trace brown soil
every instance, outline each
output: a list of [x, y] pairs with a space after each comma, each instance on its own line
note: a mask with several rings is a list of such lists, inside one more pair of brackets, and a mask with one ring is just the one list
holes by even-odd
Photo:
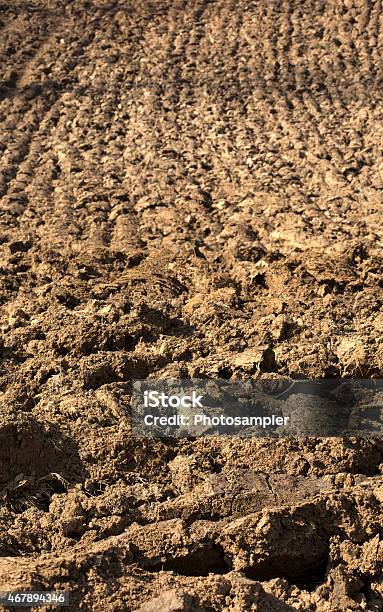
[[383, 138], [383, 13], [379, 0], [4, 0], [0, 2], [0, 302], [1, 306], [0, 423], [0, 589], [71, 590], [71, 610], [202, 611], [381, 610], [383, 606], [383, 442], [379, 439], [202, 439], [169, 443], [138, 440], [131, 435], [129, 408], [132, 379], [151, 377], [381, 377], [383, 373], [383, 253], [382, 248]]

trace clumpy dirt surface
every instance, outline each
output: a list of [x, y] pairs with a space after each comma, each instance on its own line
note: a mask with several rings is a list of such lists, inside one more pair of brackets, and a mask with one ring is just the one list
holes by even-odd
[[131, 434], [130, 401], [133, 379], [203, 377], [239, 380], [251, 377], [383, 377], [383, 280], [382, 221], [383, 171], [383, 10], [379, 0], [4, 0], [0, 2], [0, 403], [0, 590], [70, 590], [70, 610], [187, 611], [380, 611], [383, 606], [383, 443], [380, 438], [204, 439], [169, 441], [140, 440]]

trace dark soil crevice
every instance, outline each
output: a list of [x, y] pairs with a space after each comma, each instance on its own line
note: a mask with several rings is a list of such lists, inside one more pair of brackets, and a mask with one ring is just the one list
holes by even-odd
[[316, 559], [311, 559], [309, 554], [305, 557], [303, 550], [301, 558], [284, 556], [272, 558], [261, 562], [245, 569], [244, 573], [249, 578], [260, 581], [270, 580], [274, 578], [283, 578], [299, 587], [309, 591], [314, 589], [324, 581], [326, 575], [328, 563], [328, 552], [318, 556]]
[[229, 572], [231, 568], [230, 563], [222, 548], [214, 544], [210, 544], [192, 551], [183, 556], [179, 556], [175, 558], [167, 559], [163, 562], [159, 562], [154, 565], [147, 563], [143, 565], [152, 572], [165, 571], [171, 571], [178, 575], [187, 576], [207, 576], [211, 573], [218, 574], [224, 574]]

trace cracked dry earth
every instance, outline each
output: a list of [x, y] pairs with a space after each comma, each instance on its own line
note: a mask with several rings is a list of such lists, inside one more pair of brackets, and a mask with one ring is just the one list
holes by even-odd
[[383, 258], [382, 254], [383, 134], [383, 9], [378, 0], [29, 0], [0, 1], [0, 325], [0, 589], [71, 590], [70, 610], [187, 611], [380, 611], [383, 606], [383, 444], [381, 438], [202, 439], [171, 441], [140, 440], [132, 436], [129, 405], [134, 378], [208, 377], [238, 380], [250, 377], [381, 377], [383, 373]]

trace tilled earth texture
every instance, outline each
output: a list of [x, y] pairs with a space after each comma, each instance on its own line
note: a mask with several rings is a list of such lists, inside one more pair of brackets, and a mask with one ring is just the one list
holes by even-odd
[[383, 271], [382, 230], [383, 162], [383, 8], [379, 0], [0, 0], [0, 302], [1, 306], [0, 427], [0, 591], [22, 589], [71, 591], [70, 610], [127, 611], [381, 611], [383, 604], [383, 443], [381, 438], [340, 438], [246, 439], [205, 437], [195, 440], [141, 440], [132, 435], [129, 410], [133, 379], [149, 378], [381, 377], [383, 373]]

